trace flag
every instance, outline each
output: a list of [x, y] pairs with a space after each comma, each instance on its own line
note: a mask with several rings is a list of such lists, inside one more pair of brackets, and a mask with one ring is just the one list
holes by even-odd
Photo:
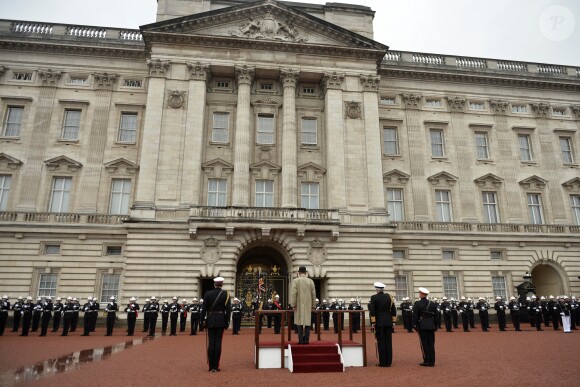
[[258, 292], [265, 292], [266, 290], [264, 286], [264, 282], [263, 278], [259, 278], [258, 287]]

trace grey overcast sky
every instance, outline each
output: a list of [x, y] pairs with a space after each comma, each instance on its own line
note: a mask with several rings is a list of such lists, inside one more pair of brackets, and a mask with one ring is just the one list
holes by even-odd
[[[387, 45], [393, 50], [410, 51], [544, 63], [561, 64], [580, 67], [580, 0], [352, 0], [340, 2], [370, 6], [376, 13], [374, 21], [375, 40]], [[0, 18], [7, 19], [100, 26], [134, 28], [155, 22], [157, 0], [0, 0]], [[304, 3], [325, 4], [324, 0], [303, 0]]]

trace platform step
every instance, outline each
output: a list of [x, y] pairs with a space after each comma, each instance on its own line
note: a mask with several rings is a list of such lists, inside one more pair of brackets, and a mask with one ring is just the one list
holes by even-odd
[[299, 354], [293, 355], [293, 364], [297, 364], [314, 363], [340, 363], [340, 356], [337, 352], [336, 354]]
[[338, 353], [337, 345], [297, 345], [292, 347], [292, 354], [331, 354]]
[[343, 365], [340, 363], [310, 363], [306, 364], [295, 364], [293, 373], [310, 373], [331, 372], [343, 372]]
[[298, 373], [336, 372], [343, 372], [344, 368], [341, 362], [341, 358], [338, 347], [335, 345], [302, 345], [298, 346], [292, 346], [292, 352], [293, 372]]

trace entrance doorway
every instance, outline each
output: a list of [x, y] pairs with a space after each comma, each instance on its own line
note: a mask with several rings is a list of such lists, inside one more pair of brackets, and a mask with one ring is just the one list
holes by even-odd
[[546, 265], [540, 265], [534, 268], [531, 273], [532, 277], [532, 282], [536, 287], [536, 294], [538, 297], [553, 295], [555, 296], [563, 294], [565, 290], [562, 281], [561, 277], [556, 269], [547, 263]]
[[210, 290], [214, 288], [213, 278], [206, 278], [202, 277], [203, 278], [200, 278], [199, 290], [200, 288], [199, 297], [202, 299], [206, 293]]
[[280, 252], [276, 249], [270, 246], [256, 246], [248, 249], [240, 256], [237, 267], [235, 295], [239, 298], [243, 308], [243, 321], [253, 322], [254, 318], [254, 311], [261, 309], [266, 305], [268, 299], [274, 300], [275, 296], [279, 295], [281, 305], [286, 309], [288, 302], [288, 286], [290, 278], [286, 261]]

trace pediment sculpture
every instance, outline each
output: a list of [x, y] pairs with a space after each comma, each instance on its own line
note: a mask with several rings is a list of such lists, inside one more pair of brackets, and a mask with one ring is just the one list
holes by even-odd
[[305, 38], [299, 37], [299, 32], [295, 29], [291, 23], [277, 19], [273, 16], [271, 12], [270, 12], [255, 18], [251, 18], [248, 22], [241, 25], [238, 30], [233, 30], [229, 31], [231, 36], [241, 37], [253, 39], [276, 40], [290, 42], [304, 42], [308, 40]]

